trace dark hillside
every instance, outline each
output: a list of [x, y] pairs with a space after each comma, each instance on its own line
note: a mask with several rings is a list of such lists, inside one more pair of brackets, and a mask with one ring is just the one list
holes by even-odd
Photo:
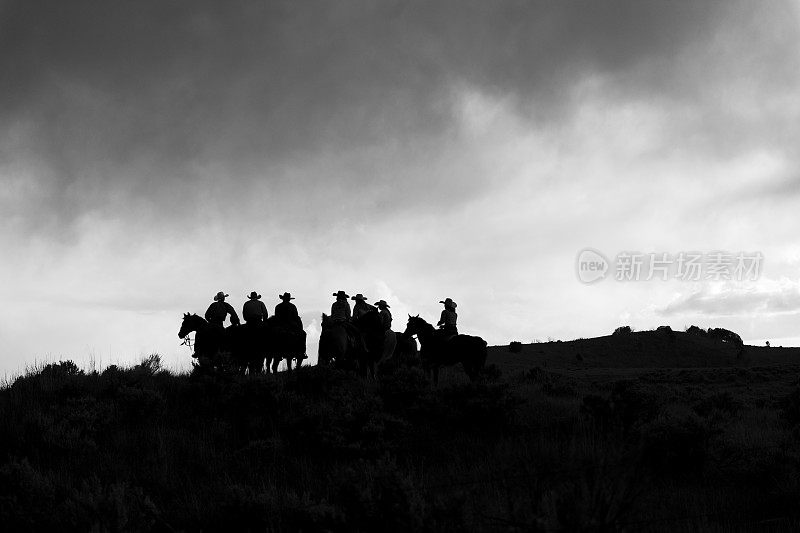
[[[748, 353], [751, 363], [735, 365], [736, 356], [724, 347], [676, 335], [674, 341], [647, 332], [620, 339], [605, 338], [524, 346], [519, 355], [495, 347], [482, 380], [468, 384], [459, 368], [450, 368], [436, 389], [417, 368], [386, 368], [377, 381], [366, 381], [350, 373], [322, 367], [304, 368], [292, 374], [246, 377], [170, 375], [153, 356], [134, 368], [85, 373], [69, 362], [48, 366], [19, 378], [0, 392], [0, 521], [8, 531], [606, 531], [629, 530], [796, 531], [800, 526], [800, 382], [800, 364], [778, 363], [768, 357], [790, 357], [795, 351]], [[669, 354], [685, 368], [661, 360]], [[625, 368], [636, 361], [653, 367]], [[718, 367], [699, 367], [706, 359]]]
[[527, 344], [522, 344], [518, 353], [512, 353], [507, 346], [490, 346], [488, 360], [505, 370], [524, 370], [539, 366], [552, 368], [677, 368], [743, 366], [761, 366], [769, 364], [800, 362], [800, 348], [770, 348], [745, 345], [742, 349], [732, 344], [683, 332], [671, 331], [644, 331], [620, 335], [611, 335], [595, 338]]

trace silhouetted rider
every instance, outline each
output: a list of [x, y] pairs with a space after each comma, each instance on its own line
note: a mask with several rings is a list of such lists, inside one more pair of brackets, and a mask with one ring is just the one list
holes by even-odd
[[253, 290], [248, 297], [249, 299], [243, 306], [242, 314], [246, 323], [251, 324], [261, 324], [265, 322], [268, 317], [268, 312], [264, 303], [259, 299], [262, 297]]
[[382, 299], [375, 303], [379, 310], [379, 315], [383, 326], [386, 331], [391, 330], [392, 316], [389, 307], [390, 307], [386, 301]]
[[375, 307], [371, 305], [366, 303], [366, 298], [360, 293], [350, 298], [356, 302], [353, 306], [352, 321], [356, 321], [362, 316], [367, 313], [372, 311], [376, 311]]
[[456, 304], [452, 299], [447, 298], [443, 301], [438, 302], [444, 304], [444, 309], [441, 314], [439, 322], [436, 324], [439, 326], [443, 333], [453, 335], [458, 335], [457, 326], [457, 313], [455, 312]]
[[330, 317], [332, 322], [349, 322], [351, 317], [351, 309], [348, 300], [348, 296], [344, 291], [340, 290], [332, 295], [336, 297], [336, 301], [332, 304]]
[[232, 326], [241, 324], [239, 318], [234, 309], [229, 303], [225, 302], [225, 298], [229, 296], [221, 291], [214, 296], [214, 301], [208, 308], [205, 314], [205, 318], [211, 325], [215, 325], [220, 327], [224, 327], [224, 321], [229, 313]]
[[283, 301], [276, 305], [274, 314], [275, 318], [279, 322], [295, 329], [303, 329], [302, 321], [300, 318], [296, 306], [290, 301], [294, 299], [289, 292], [286, 292], [278, 297]]
[[348, 295], [341, 290], [332, 294], [337, 298], [331, 308], [331, 322], [335, 325], [340, 325], [344, 327], [351, 345], [363, 351], [366, 351], [366, 345], [362, 335], [358, 328], [352, 322], [351, 311], [348, 299]]
[[296, 340], [297, 357], [299, 366], [305, 357], [307, 335], [303, 327], [301, 319], [296, 306], [290, 301], [294, 299], [288, 291], [278, 297], [283, 301], [275, 306], [274, 320], [279, 326], [290, 332]]

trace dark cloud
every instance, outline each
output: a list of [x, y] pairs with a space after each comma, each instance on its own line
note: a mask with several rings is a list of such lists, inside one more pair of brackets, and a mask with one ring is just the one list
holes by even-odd
[[[721, 80], [757, 67], [769, 73], [793, 35], [782, 2], [758, 11], [747, 2], [714, 1], [432, 2], [149, 1], [67, 2], [9, 0], [0, 5], [0, 95], [0, 117], [8, 127], [0, 135], [3, 157], [25, 166], [35, 161], [36, 190], [27, 198], [44, 209], [36, 224], [59, 227], [80, 213], [106, 205], [155, 203], [163, 213], [194, 212], [207, 206], [208, 197], [247, 198], [254, 184], [263, 184], [268, 198], [309, 187], [348, 191], [364, 205], [390, 205], [397, 194], [435, 180], [439, 186], [426, 195], [433, 204], [455, 201], [481, 191], [480, 178], [468, 169], [441, 163], [441, 136], [453, 130], [452, 90], [462, 84], [514, 101], [520, 113], [543, 123], [569, 112], [574, 85], [591, 75], [611, 80], [609, 95], [693, 101]], [[327, 153], [340, 154], [356, 146], [365, 156], [345, 168], [320, 168], [317, 174], [293, 175], [285, 169]], [[759, 54], [742, 56], [730, 66], [730, 54], [743, 50], [736, 41], [722, 40], [725, 50], [717, 50], [721, 37], [740, 29], [748, 30], [749, 43]], [[28, 205], [15, 204], [23, 219]], [[213, 184], [214, 178], [226, 181], [223, 189]]]

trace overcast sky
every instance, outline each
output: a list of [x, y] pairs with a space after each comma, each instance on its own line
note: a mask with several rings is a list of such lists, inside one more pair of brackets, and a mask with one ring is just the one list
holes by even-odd
[[[78, 362], [127, 363], [156, 350], [173, 368], [189, 365], [189, 351], [176, 338], [183, 312], [203, 313], [216, 291], [225, 290], [237, 309], [255, 289], [272, 310], [280, 292], [291, 291], [315, 342], [321, 312], [328, 312], [336, 290], [389, 301], [399, 330], [408, 312], [436, 321], [445, 296], [458, 301], [460, 330], [498, 343], [604, 335], [623, 323], [638, 328], [697, 325], [731, 328], [747, 339], [792, 344], [800, 335], [800, 172], [800, 0], [482, 2], [72, 1], [0, 0], [0, 291], [0, 369], [11, 374], [36, 361], [70, 357]], [[576, 255], [588, 246], [613, 259], [619, 252], [760, 252], [764, 259], [758, 281], [658, 281], [581, 283], [576, 275]]]

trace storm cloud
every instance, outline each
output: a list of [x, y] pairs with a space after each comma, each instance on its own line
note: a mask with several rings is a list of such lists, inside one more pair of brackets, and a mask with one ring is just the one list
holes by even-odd
[[[437, 161], [454, 129], [454, 100], [462, 87], [511, 102], [517, 112], [533, 121], [548, 123], [571, 112], [586, 80], [604, 80], [603, 92], [616, 99], [656, 98], [690, 105], [719, 94], [720, 87], [744, 76], [775, 87], [796, 81], [797, 64], [784, 65], [786, 48], [797, 43], [797, 29], [790, 6], [775, 4], [759, 9], [749, 2], [440, 2], [70, 2], [10, 1], [3, 3], [0, 30], [0, 66], [6, 74], [1, 81], [5, 168], [25, 168], [18, 179], [37, 181], [31, 192], [58, 227], [86, 209], [141, 200], [176, 209], [196, 205], [206, 195], [246, 199], [254, 181], [280, 197], [289, 189], [324, 183], [328, 189], [362, 190], [375, 202], [384, 203], [400, 188], [414, 189], [435, 180], [432, 203], [451, 197], [454, 188], [467, 196], [481, 193], [481, 177]], [[346, 170], [291, 172], [297, 163], [357, 150]], [[6, 210], [26, 209], [14, 201]]]

